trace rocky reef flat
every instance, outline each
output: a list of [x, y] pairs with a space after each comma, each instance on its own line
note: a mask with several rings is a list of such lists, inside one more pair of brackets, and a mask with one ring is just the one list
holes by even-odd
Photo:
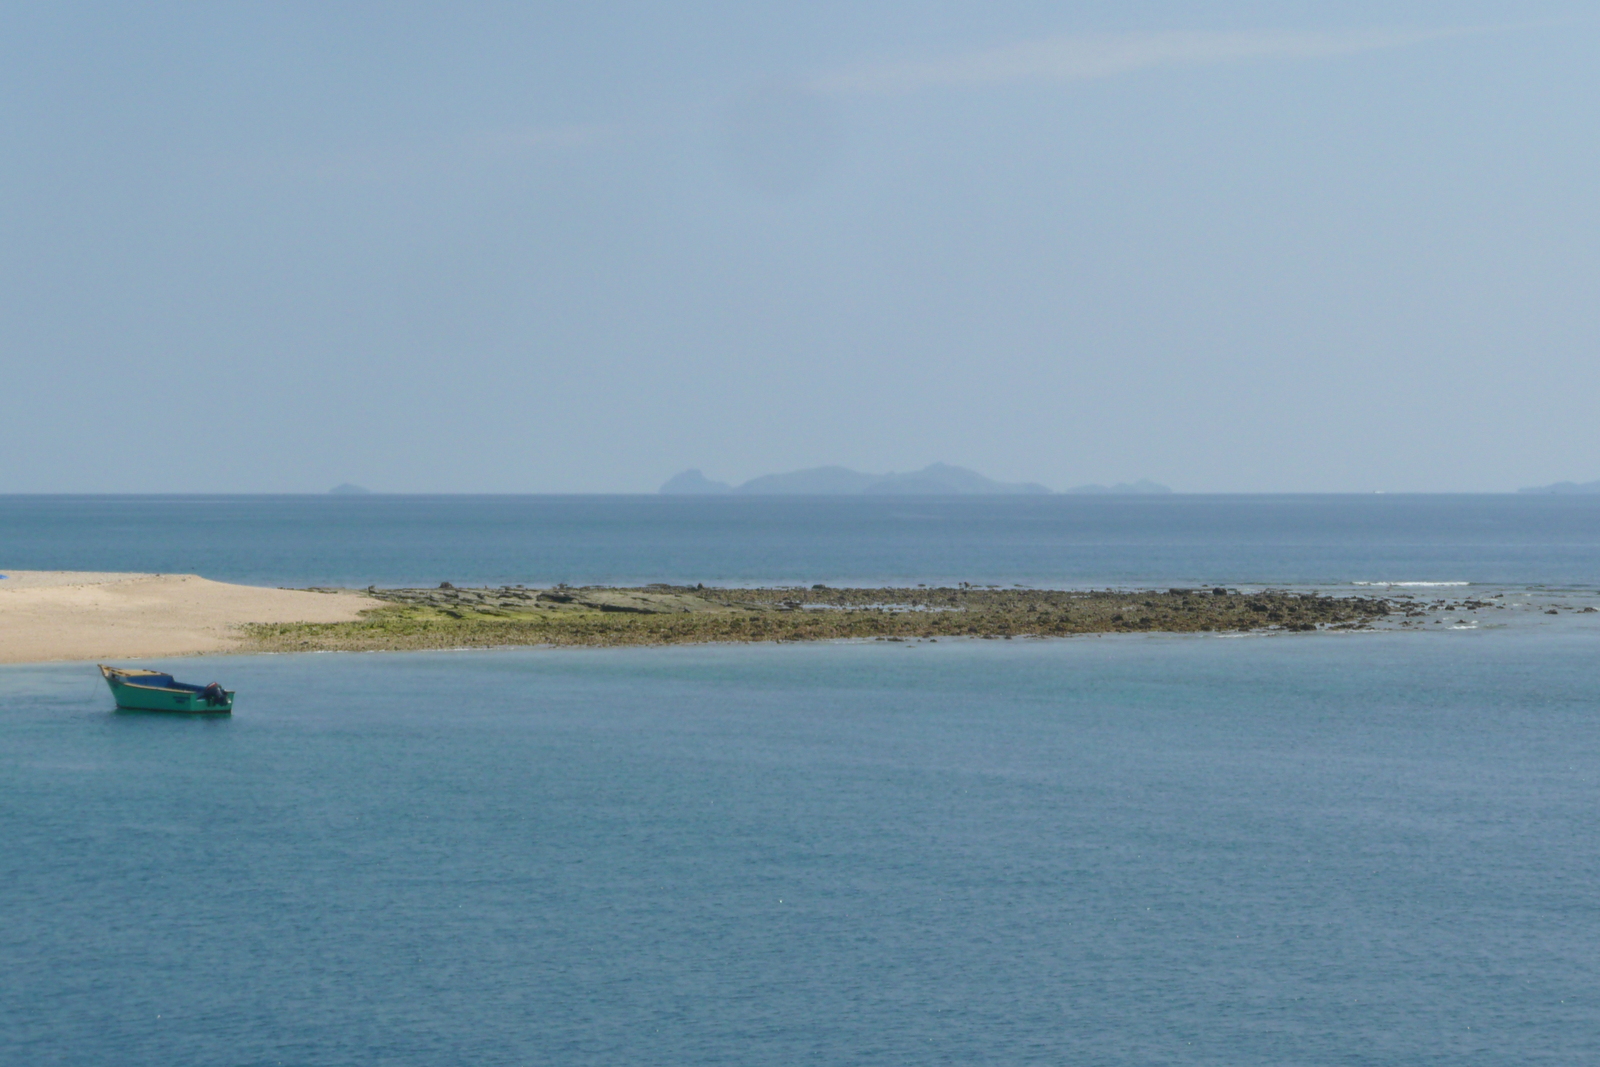
[[[519, 646], [606, 646], [851, 639], [1017, 638], [1148, 632], [1186, 633], [1358, 629], [1407, 617], [1419, 609], [1412, 600], [1370, 595], [1331, 596], [1308, 592], [1214, 588], [1137, 591], [1072, 591], [964, 586], [949, 588], [709, 588], [702, 586], [457, 588], [445, 583], [430, 589], [367, 589], [365, 595], [385, 604], [350, 622], [266, 624], [245, 627], [247, 643], [256, 651], [399, 650]], [[1495, 605], [1473, 601], [1440, 602], [1441, 608], [1467, 612]]]

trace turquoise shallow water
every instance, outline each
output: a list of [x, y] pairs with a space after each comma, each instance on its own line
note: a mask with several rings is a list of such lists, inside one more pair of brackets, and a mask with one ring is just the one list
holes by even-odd
[[112, 714], [103, 685], [84, 664], [0, 669], [0, 1062], [11, 1064], [1217, 1064], [1576, 1064], [1600, 1059], [1600, 703], [1593, 632], [1511, 630], [1244, 638], [1151, 638], [210, 659], [168, 663], [199, 682], [221, 677], [242, 694], [231, 722]]

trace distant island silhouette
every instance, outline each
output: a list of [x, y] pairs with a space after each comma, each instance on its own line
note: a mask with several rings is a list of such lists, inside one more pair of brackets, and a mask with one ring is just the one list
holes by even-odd
[[1069, 488], [1063, 492], [1071, 494], [1167, 494], [1173, 492], [1169, 487], [1144, 479], [1131, 483], [1118, 483], [1108, 486], [1094, 484]]
[[[673, 477], [660, 487], [660, 493], [672, 495], [1046, 495], [1053, 491], [1035, 482], [1009, 483], [996, 481], [974, 471], [943, 463], [934, 463], [916, 472], [877, 474], [859, 472], [840, 466], [826, 466], [757, 477], [737, 486], [707, 478], [700, 469], [689, 469]], [[1172, 492], [1167, 487], [1145, 480], [1109, 486], [1087, 485], [1065, 490], [1069, 493], [1098, 494], [1139, 494]]]
[[1600, 481], [1584, 483], [1576, 483], [1569, 481], [1564, 481], [1542, 486], [1520, 488], [1518, 492], [1524, 494], [1559, 495], [1600, 493]]

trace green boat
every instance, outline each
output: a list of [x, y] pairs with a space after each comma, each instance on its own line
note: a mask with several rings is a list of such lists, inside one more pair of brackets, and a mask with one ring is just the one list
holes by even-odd
[[177, 682], [170, 674], [147, 670], [133, 670], [114, 668], [101, 664], [100, 669], [112, 692], [119, 709], [204, 714], [230, 714], [235, 692], [224, 690], [217, 682], [206, 686]]

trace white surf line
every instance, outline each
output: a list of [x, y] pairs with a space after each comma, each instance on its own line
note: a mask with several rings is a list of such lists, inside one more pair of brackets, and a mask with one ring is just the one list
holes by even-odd
[[1466, 581], [1366, 581], [1359, 580], [1349, 583], [1356, 586], [1381, 587], [1389, 588], [1402, 587], [1464, 587], [1469, 586], [1473, 583]]

